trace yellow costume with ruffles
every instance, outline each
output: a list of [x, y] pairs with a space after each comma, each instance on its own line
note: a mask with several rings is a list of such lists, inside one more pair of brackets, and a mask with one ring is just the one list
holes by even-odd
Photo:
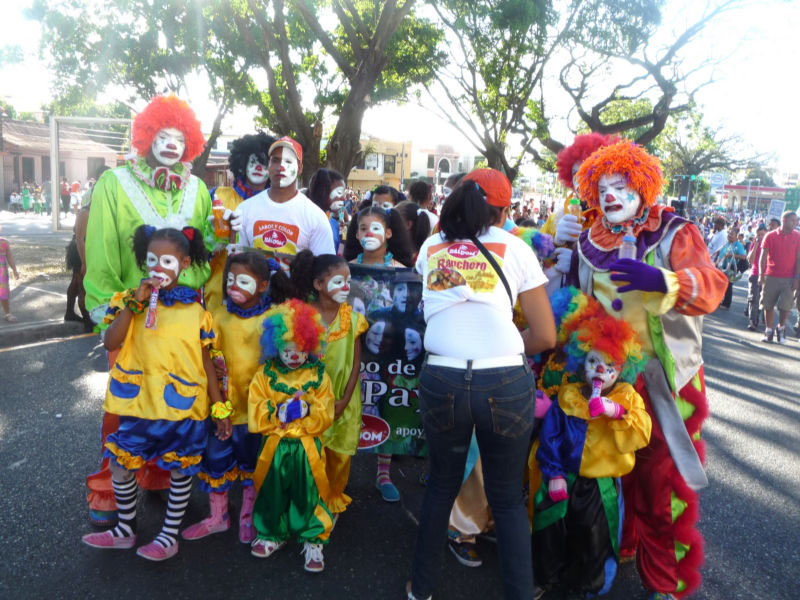
[[[322, 436], [323, 443], [326, 448], [326, 468], [331, 494], [326, 501], [328, 506], [333, 513], [342, 513], [353, 500], [343, 492], [348, 482], [352, 455], [357, 451], [361, 428], [361, 417], [362, 405], [360, 381], [358, 382], [344, 411], [328, 430]], [[335, 401], [342, 399], [353, 368], [353, 358], [358, 338], [367, 330], [369, 326], [364, 316], [353, 310], [349, 304], [343, 303], [329, 328], [324, 362], [325, 372], [331, 379]]]
[[[325, 453], [319, 438], [334, 420], [334, 398], [330, 378], [324, 371], [324, 365], [319, 361], [307, 363], [292, 371], [273, 360], [268, 362], [253, 378], [249, 388], [248, 417], [250, 431], [262, 433], [265, 437], [254, 476], [254, 484], [259, 493], [254, 507], [253, 520], [259, 539], [282, 541], [294, 533], [302, 542], [327, 543], [332, 526], [332, 517], [324, 501], [329, 495], [329, 486], [325, 470]], [[308, 415], [285, 424], [281, 423], [278, 416], [281, 404], [292, 401], [297, 390], [302, 393], [301, 399], [308, 404]]]

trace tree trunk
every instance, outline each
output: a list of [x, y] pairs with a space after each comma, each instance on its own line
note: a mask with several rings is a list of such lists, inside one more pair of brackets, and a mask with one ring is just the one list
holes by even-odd
[[192, 173], [201, 179], [205, 177], [207, 163], [211, 152], [217, 140], [221, 133], [221, 123], [228, 109], [224, 106], [219, 109], [214, 121], [211, 132], [206, 142], [204, 149], [201, 154], [196, 157], [193, 161], [192, 168]]
[[360, 138], [362, 122], [367, 105], [366, 99], [375, 80], [373, 77], [366, 77], [357, 83], [357, 87], [352, 90], [342, 108], [341, 113], [334, 131], [328, 142], [326, 149], [326, 166], [339, 172], [347, 179], [350, 171], [357, 163], [358, 157], [361, 150]]

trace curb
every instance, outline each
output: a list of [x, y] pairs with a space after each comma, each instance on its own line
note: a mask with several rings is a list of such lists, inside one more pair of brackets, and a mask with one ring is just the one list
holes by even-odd
[[87, 333], [82, 323], [60, 319], [45, 320], [11, 325], [0, 328], [0, 348], [6, 348], [60, 338], [64, 338]]

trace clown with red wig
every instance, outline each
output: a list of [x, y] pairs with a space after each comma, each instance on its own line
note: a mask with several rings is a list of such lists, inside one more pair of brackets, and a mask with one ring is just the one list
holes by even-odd
[[[701, 426], [708, 412], [701, 356], [702, 316], [716, 309], [727, 287], [727, 277], [712, 264], [702, 235], [693, 224], [657, 202], [664, 186], [660, 163], [640, 146], [625, 140], [599, 149], [583, 162], [577, 174], [581, 199], [600, 212], [590, 227], [581, 233], [572, 258], [571, 282], [598, 300], [609, 314], [627, 321], [638, 335], [647, 366], [635, 384], [654, 423], [648, 451], [638, 454], [635, 468], [623, 480], [627, 516], [620, 554], [635, 557], [644, 586], [652, 592], [651, 598], [662, 600], [687, 595], [699, 587], [702, 558], [702, 537], [695, 527], [698, 516], [697, 491], [708, 484], [702, 465], [704, 448], [699, 438]], [[626, 234], [635, 237], [636, 258], [619, 258], [618, 251]]]
[[266, 558], [285, 545], [292, 535], [304, 544], [305, 571], [318, 572], [324, 569], [322, 546], [328, 542], [333, 523], [332, 515], [325, 502], [331, 492], [325, 469], [325, 456], [320, 437], [334, 422], [334, 398], [331, 381], [320, 358], [327, 332], [320, 315], [314, 307], [299, 300], [293, 299], [269, 309], [265, 314], [261, 339], [263, 367], [254, 376], [249, 388], [248, 407], [248, 423], [251, 432], [263, 434], [265, 439], [253, 477], [253, 484], [258, 492], [253, 511], [253, 523], [258, 534], [251, 547], [251, 554], [258, 558]]
[[[154, 226], [159, 229], [193, 227], [200, 230], [207, 240], [211, 230], [207, 219], [211, 212], [211, 201], [206, 187], [202, 180], [191, 174], [191, 162], [203, 149], [205, 142], [199, 121], [187, 103], [173, 95], [155, 97], [133, 121], [132, 144], [136, 152], [121, 166], [104, 172], [94, 187], [86, 237], [86, 274], [84, 280], [87, 307], [100, 328], [105, 328], [102, 319], [114, 294], [130, 288], [136, 288], [147, 274], [138, 264], [129, 247], [134, 231], [143, 224]], [[101, 470], [88, 476], [90, 519], [96, 525], [104, 526], [114, 523], [116, 507], [107, 459], [103, 459]], [[140, 485], [147, 489], [168, 489], [169, 474], [149, 464], [137, 474]], [[207, 279], [210, 271], [207, 264], [191, 266], [180, 273], [179, 284], [195, 289], [200, 289]], [[118, 429], [117, 415], [104, 414], [102, 439]], [[109, 353], [109, 364], [113, 364], [116, 353]]]
[[620, 521], [624, 512], [619, 478], [630, 472], [635, 463], [635, 452], [649, 444], [651, 420], [645, 409], [643, 401], [632, 385], [643, 366], [640, 346], [636, 334], [628, 323], [608, 315], [597, 301], [573, 287], [557, 290], [551, 299], [556, 320], [559, 324], [559, 347], [553, 355], [562, 358], [564, 383], [558, 389], [558, 402], [552, 405], [545, 416], [538, 440], [536, 455], [543, 481], [535, 495], [532, 533], [534, 577], [545, 591], [556, 585], [565, 585], [583, 594], [602, 595], [610, 590], [619, 564]]
[[[577, 172], [584, 161], [599, 148], [619, 141], [618, 137], [592, 132], [592, 133], [577, 135], [571, 145], [558, 152], [556, 165], [559, 180], [569, 191], [562, 205], [558, 204], [541, 229], [541, 233], [553, 236], [556, 248], [553, 263], [556, 269], [549, 269], [550, 265], [546, 265], [546, 273], [551, 281], [568, 272], [572, 244], [576, 241], [582, 229], [591, 226], [598, 211], [594, 208], [589, 207], [585, 201], [581, 201], [578, 195]], [[569, 203], [576, 200], [580, 203], [581, 217], [579, 218], [568, 211]]]

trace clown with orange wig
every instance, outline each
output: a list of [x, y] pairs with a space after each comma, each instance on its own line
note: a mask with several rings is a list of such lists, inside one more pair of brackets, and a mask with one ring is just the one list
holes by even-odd
[[[625, 140], [599, 149], [582, 163], [577, 175], [581, 199], [601, 212], [590, 227], [581, 233], [572, 258], [571, 282], [598, 300], [609, 314], [627, 321], [638, 335], [647, 366], [635, 384], [654, 423], [648, 452], [639, 455], [634, 470], [623, 479], [626, 509], [626, 519], [621, 552], [622, 556], [636, 556], [638, 571], [653, 599], [663, 600], [687, 595], [699, 586], [702, 557], [702, 538], [695, 526], [698, 516], [697, 491], [708, 484], [702, 465], [703, 447], [699, 438], [701, 426], [708, 412], [701, 356], [702, 316], [716, 309], [727, 287], [727, 277], [714, 267], [700, 232], [694, 225], [657, 202], [664, 186], [660, 163], [640, 146]], [[618, 251], [626, 234], [635, 237], [636, 258], [619, 258]]]
[[293, 299], [269, 309], [265, 315], [261, 340], [263, 367], [254, 376], [249, 388], [248, 423], [251, 432], [264, 434], [265, 438], [253, 478], [257, 494], [252, 520], [258, 534], [251, 547], [251, 555], [265, 559], [284, 545], [294, 535], [304, 544], [305, 571], [318, 572], [324, 569], [322, 546], [328, 542], [333, 523], [331, 514], [325, 502], [331, 492], [326, 474], [324, 451], [320, 438], [333, 422], [335, 400], [330, 379], [319, 356], [326, 336], [326, 329], [316, 309], [300, 300]]
[[643, 401], [632, 385], [643, 366], [641, 348], [635, 332], [626, 322], [608, 315], [597, 301], [572, 287], [557, 290], [551, 299], [559, 329], [559, 347], [556, 353], [564, 359], [564, 383], [559, 387], [558, 402], [552, 405], [544, 418], [536, 456], [542, 476], [542, 484], [535, 496], [532, 540], [534, 573], [537, 583], [546, 590], [556, 585], [566, 585], [584, 594], [603, 594], [609, 591], [615, 576], [619, 560], [620, 520], [624, 512], [619, 478], [631, 471], [635, 462], [635, 452], [649, 444], [651, 420], [645, 409]]
[[[154, 226], [158, 229], [195, 227], [209, 240], [211, 229], [207, 219], [211, 212], [211, 202], [205, 183], [190, 173], [192, 160], [202, 151], [205, 143], [200, 124], [189, 105], [174, 95], [155, 97], [134, 119], [132, 130], [132, 143], [135, 153], [121, 166], [104, 172], [93, 188], [91, 209], [86, 234], [86, 272], [84, 280], [87, 307], [93, 319], [104, 330], [106, 326], [102, 321], [111, 298], [115, 293], [136, 287], [147, 274], [136, 262], [133, 252], [128, 250], [134, 231], [143, 224]], [[107, 459], [103, 459], [100, 470], [88, 476], [90, 519], [93, 524], [101, 526], [114, 524], [116, 507]], [[169, 474], [149, 464], [137, 473], [140, 486], [146, 489], [169, 489]], [[209, 276], [210, 268], [205, 264], [192, 266], [180, 272], [179, 285], [200, 289]], [[118, 428], [118, 416], [106, 413], [103, 420], [102, 441]], [[113, 365], [116, 353], [109, 354], [109, 366]]]

